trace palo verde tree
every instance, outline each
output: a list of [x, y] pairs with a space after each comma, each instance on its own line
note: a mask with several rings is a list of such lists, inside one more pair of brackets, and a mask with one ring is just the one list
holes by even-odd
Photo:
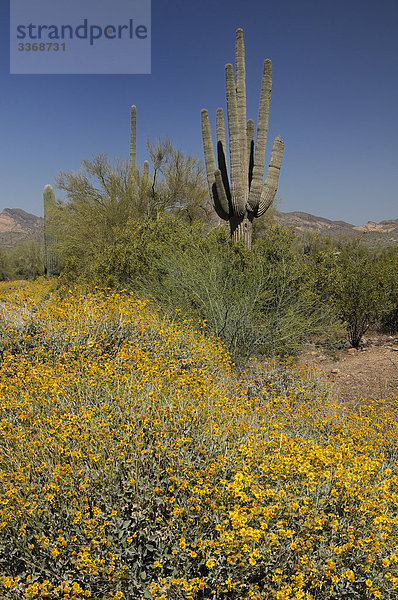
[[137, 110], [134, 104], [131, 108], [130, 127], [130, 144], [129, 175], [130, 193], [133, 203], [137, 204], [137, 198], [141, 211], [141, 216], [156, 219], [162, 214], [171, 212], [176, 215], [191, 223], [198, 220], [205, 221], [211, 218], [212, 208], [207, 198], [206, 181], [201, 161], [192, 156], [187, 156], [181, 151], [173, 147], [171, 141], [158, 139], [153, 144], [147, 139], [147, 147], [152, 167], [150, 175], [149, 170], [149, 162], [145, 159], [142, 172], [136, 167], [136, 144]]
[[236, 31], [236, 83], [232, 64], [227, 64], [225, 68], [230, 161], [230, 174], [228, 174], [225, 128], [223, 110], [218, 108], [216, 118], [216, 126], [218, 169], [217, 169], [207, 109], [202, 109], [202, 132], [208, 184], [216, 212], [223, 219], [229, 222], [231, 237], [235, 242], [243, 238], [246, 247], [251, 248], [252, 223], [255, 217], [260, 217], [271, 205], [276, 193], [283, 153], [284, 145], [279, 136], [274, 141], [269, 165], [264, 184], [263, 179], [272, 79], [272, 65], [269, 59], [265, 60], [264, 67], [257, 130], [256, 143], [254, 139], [254, 121], [250, 119], [246, 122], [246, 99], [245, 54], [242, 28]]

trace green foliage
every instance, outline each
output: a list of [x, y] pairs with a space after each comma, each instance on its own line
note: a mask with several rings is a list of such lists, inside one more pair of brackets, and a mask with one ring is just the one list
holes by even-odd
[[329, 301], [338, 315], [346, 324], [349, 342], [354, 347], [359, 347], [363, 336], [369, 328], [382, 325], [390, 331], [396, 329], [396, 314], [398, 303], [398, 249], [372, 250], [363, 245], [359, 239], [352, 241], [333, 241], [315, 237], [305, 239], [304, 246], [308, 261], [312, 265], [313, 285], [323, 299]]
[[10, 275], [10, 270], [9, 257], [8, 253], [4, 250], [0, 248], [0, 281], [5, 281], [9, 279]]
[[305, 340], [314, 335], [330, 339], [344, 321], [351, 345], [358, 347], [365, 332], [371, 326], [381, 326], [392, 332], [397, 329], [398, 314], [397, 281], [397, 250], [392, 248], [387, 251], [365, 249], [359, 240], [332, 240], [311, 234], [302, 235], [278, 226], [267, 217], [258, 225], [252, 251], [230, 240], [222, 228], [210, 230], [211, 214], [206, 196], [201, 164], [194, 158], [185, 156], [168, 142], [157, 141], [153, 146], [148, 145], [153, 166], [153, 176], [136, 168], [134, 179], [130, 177], [128, 164], [119, 162], [114, 167], [104, 155], [84, 162], [78, 173], [60, 173], [57, 185], [66, 192], [66, 202], [57, 202], [52, 225], [63, 276], [70, 280], [114, 288], [127, 288], [154, 299], [168, 310], [177, 310], [196, 319], [206, 321], [210, 330], [223, 337], [237, 361], [253, 353], [281, 354], [298, 353]]
[[180, 151], [172, 147], [164, 168], [164, 177], [163, 192], [164, 196], [167, 200], [167, 206], [173, 210], [174, 214], [190, 224], [197, 222], [208, 222], [214, 212], [209, 200], [203, 165], [199, 160], [192, 156], [186, 156]]
[[331, 318], [331, 312], [308, 287], [307, 267], [293, 252], [292, 243], [293, 237], [277, 226], [269, 229], [268, 236], [256, 244], [252, 251], [227, 239], [227, 233], [222, 229], [213, 230], [208, 235], [190, 236], [190, 246], [165, 249], [159, 262], [166, 275], [149, 287], [157, 300], [207, 322], [210, 329], [225, 339], [235, 360], [246, 359], [251, 353], [282, 354], [297, 353], [303, 342], [310, 334], [319, 333], [329, 329]]
[[[304, 340], [311, 334], [329, 332], [332, 321], [331, 309], [310, 290], [311, 273], [306, 263], [294, 250], [294, 235], [277, 226], [269, 227], [266, 236], [256, 244], [252, 251], [231, 242], [224, 228], [211, 229], [208, 233], [202, 225], [191, 226], [170, 214], [153, 221], [148, 219], [137, 222], [130, 222], [124, 227], [113, 231], [113, 241], [103, 245], [83, 274], [85, 279], [105, 287], [128, 288], [155, 300], [162, 306], [175, 314], [176, 310], [199, 321], [206, 321], [208, 329], [225, 340], [235, 359], [241, 361], [252, 353], [283, 354], [298, 352]], [[67, 265], [66, 274], [71, 266], [76, 273], [79, 269], [72, 263]]]
[[[114, 228], [112, 242], [103, 245], [90, 265], [90, 275], [86, 271], [82, 275], [82, 279], [106, 287], [119, 288], [121, 287], [148, 292], [151, 284], [150, 282], [161, 281], [165, 274], [164, 269], [161, 265], [161, 258], [165, 251], [170, 252], [179, 245], [183, 246], [188, 243], [192, 229], [170, 214], [154, 220], [148, 218], [137, 221], [131, 220], [122, 227]], [[69, 276], [69, 269], [65, 272]]]
[[380, 324], [383, 329], [389, 333], [393, 334], [398, 332], [398, 247], [391, 247], [381, 251], [378, 258], [379, 284], [383, 292], [383, 310], [381, 311]]
[[[129, 165], [123, 161], [112, 165], [105, 155], [95, 157], [92, 161], [84, 160], [79, 172], [62, 172], [57, 179], [57, 186], [66, 193], [66, 201], [57, 203], [49, 228], [51, 234], [56, 241], [56, 250], [64, 270], [71, 278], [95, 280], [97, 267], [106, 260], [120, 264], [124, 259], [118, 256], [118, 252], [130, 257], [131, 253], [125, 244], [127, 239], [133, 242], [131, 248], [136, 248], [130, 234], [139, 223], [147, 223], [171, 212], [188, 221], [208, 219], [209, 206], [206, 202], [206, 190], [202, 165], [196, 160], [173, 148], [170, 143], [157, 141], [153, 148], [149, 145], [154, 166], [154, 174], [151, 182], [136, 168], [134, 180], [129, 177]], [[114, 282], [125, 279], [125, 272], [131, 273], [131, 268], [123, 266], [122, 273], [108, 274]], [[107, 270], [105, 264], [99, 271]]]
[[4, 268], [3, 275], [4, 279], [33, 279], [44, 274], [44, 251], [43, 246], [34, 241], [28, 241], [20, 244], [9, 251], [7, 258], [4, 257]]

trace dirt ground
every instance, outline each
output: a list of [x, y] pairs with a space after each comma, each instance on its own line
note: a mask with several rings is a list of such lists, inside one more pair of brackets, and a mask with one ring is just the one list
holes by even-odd
[[353, 400], [363, 398], [374, 399], [398, 397], [398, 336], [378, 335], [370, 335], [364, 339], [363, 347], [359, 350], [352, 349], [345, 349], [337, 351], [331, 356], [318, 349], [305, 351], [300, 357], [299, 362], [306, 363], [322, 371], [328, 379], [332, 382], [334, 390], [342, 396]]

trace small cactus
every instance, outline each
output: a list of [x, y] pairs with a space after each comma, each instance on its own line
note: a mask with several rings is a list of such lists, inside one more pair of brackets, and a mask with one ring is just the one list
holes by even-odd
[[58, 259], [53, 249], [54, 241], [53, 237], [50, 232], [50, 225], [51, 219], [55, 206], [55, 196], [54, 191], [51, 185], [46, 185], [43, 192], [44, 210], [44, 234], [45, 256], [45, 273], [50, 276], [58, 275]]
[[265, 60], [262, 83], [256, 141], [254, 139], [254, 122], [250, 119], [246, 121], [245, 53], [242, 28], [236, 31], [236, 84], [232, 64], [227, 64], [225, 68], [230, 160], [230, 171], [228, 175], [225, 128], [223, 110], [218, 108], [216, 118], [217, 153], [218, 165], [217, 169], [207, 109], [202, 109], [202, 133], [208, 184], [216, 212], [223, 219], [229, 222], [231, 237], [235, 242], [243, 238], [246, 247], [251, 248], [252, 222], [255, 217], [259, 217], [266, 212], [273, 202], [276, 193], [283, 153], [284, 145], [279, 136], [274, 141], [269, 165], [264, 184], [263, 179], [272, 79], [272, 65], [269, 59]]

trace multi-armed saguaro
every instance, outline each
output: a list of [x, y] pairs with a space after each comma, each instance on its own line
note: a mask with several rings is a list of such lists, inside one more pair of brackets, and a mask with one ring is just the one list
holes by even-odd
[[242, 28], [236, 31], [236, 84], [232, 64], [227, 64], [225, 68], [230, 160], [230, 174], [229, 178], [226, 156], [226, 141], [223, 109], [217, 109], [216, 124], [218, 168], [217, 170], [207, 109], [202, 109], [202, 134], [208, 183], [216, 212], [222, 219], [229, 221], [231, 236], [234, 241], [242, 239], [247, 247], [251, 248], [251, 236], [253, 219], [262, 215], [271, 206], [276, 193], [283, 153], [284, 145], [279, 136], [274, 141], [269, 166], [264, 184], [263, 179], [272, 79], [272, 65], [269, 59], [265, 60], [260, 100], [256, 142], [254, 144], [254, 121], [250, 119], [246, 122], [246, 97], [245, 54]]
[[58, 274], [58, 260], [53, 248], [54, 240], [50, 230], [50, 223], [55, 207], [55, 196], [54, 191], [51, 185], [46, 185], [43, 192], [44, 210], [44, 231], [45, 253], [45, 271], [48, 276], [53, 276]]

